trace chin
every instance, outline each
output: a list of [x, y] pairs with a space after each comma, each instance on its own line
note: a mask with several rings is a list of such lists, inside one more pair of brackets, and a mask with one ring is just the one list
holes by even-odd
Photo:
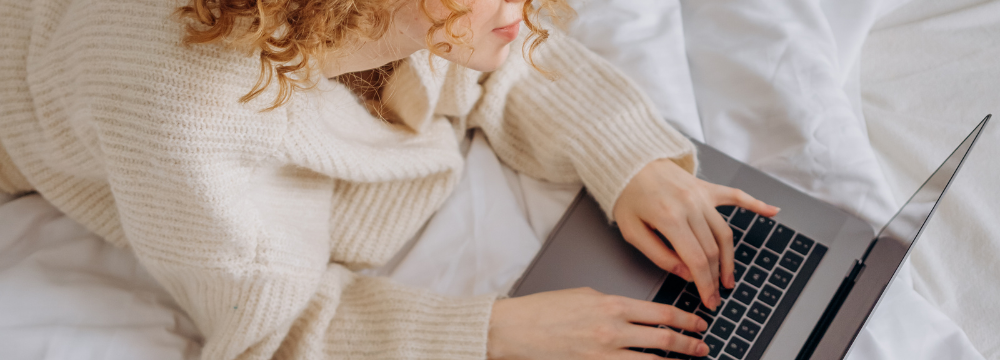
[[505, 62], [509, 55], [510, 51], [510, 45], [506, 45], [500, 47], [494, 51], [488, 53], [482, 52], [477, 52], [466, 62], [465, 66], [471, 69], [482, 72], [490, 72], [495, 70], [501, 66]]

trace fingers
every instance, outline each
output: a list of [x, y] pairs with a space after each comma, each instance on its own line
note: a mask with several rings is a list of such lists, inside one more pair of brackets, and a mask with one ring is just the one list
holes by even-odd
[[708, 261], [712, 279], [715, 279], [715, 286], [710, 293], [704, 295], [714, 296], [717, 291], [720, 278], [720, 267], [719, 244], [704, 214], [704, 210], [689, 215], [688, 223], [703, 249], [705, 256]]
[[670, 241], [678, 255], [691, 272], [703, 302], [707, 308], [714, 310], [718, 304], [718, 298], [714, 295], [718, 286], [718, 278], [714, 277], [704, 250], [685, 219], [683, 225], [666, 216], [654, 224]]
[[735, 205], [767, 217], [775, 216], [781, 209], [768, 204], [747, 194], [743, 191], [738, 189], [721, 186], [716, 185], [714, 193], [715, 201], [718, 205]]
[[734, 262], [733, 235], [732, 230], [721, 216], [713, 209], [709, 209], [703, 214], [710, 227], [719, 248], [720, 276], [720, 282], [727, 288], [734, 288], [734, 278], [733, 274], [734, 268]]
[[618, 219], [619, 228], [624, 238], [635, 247], [660, 268], [679, 276], [688, 281], [692, 281], [691, 272], [678, 256], [675, 251], [669, 249], [663, 241], [644, 223], [640, 219], [626, 215], [625, 217]]
[[626, 349], [620, 349], [614, 353], [612, 359], [629, 360], [663, 360], [664, 358], [652, 353], [643, 353]]
[[708, 326], [707, 322], [699, 316], [681, 310], [673, 306], [626, 298], [628, 303], [627, 308], [623, 315], [627, 321], [634, 323], [653, 325], [664, 325], [694, 332], [702, 332], [707, 330]]
[[624, 329], [625, 337], [636, 343], [624, 345], [630, 347], [654, 348], [668, 351], [672, 351], [697, 356], [707, 356], [709, 351], [707, 346], [702, 341], [682, 334], [666, 328], [661, 328], [638, 325], [633, 325]]

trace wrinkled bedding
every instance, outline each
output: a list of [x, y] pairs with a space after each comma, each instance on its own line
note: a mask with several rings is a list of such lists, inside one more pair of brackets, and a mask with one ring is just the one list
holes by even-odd
[[[793, 185], [881, 226], [984, 114], [1000, 109], [1000, 67], [995, 66], [1000, 50], [1000, 2], [912, 0], [908, 1], [813, 2], [614, 0], [592, 0], [575, 4], [580, 13], [569, 32], [623, 70], [647, 91], [667, 119], [691, 137], [698, 138]], [[5, 359], [197, 359], [202, 339], [187, 317], [125, 249], [113, 248], [71, 221], [36, 194], [14, 199], [0, 195], [0, 348]], [[997, 310], [1000, 246], [998, 216], [1000, 165], [992, 158], [1000, 152], [1000, 130], [990, 125], [910, 257], [913, 267], [907, 267], [862, 333], [850, 357], [854, 359], [1000, 359]], [[579, 188], [576, 184], [549, 184], [520, 175], [499, 163], [481, 133], [471, 137], [466, 172], [455, 193], [415, 239], [387, 266], [369, 272], [446, 294], [467, 295], [506, 290], [526, 266]]]

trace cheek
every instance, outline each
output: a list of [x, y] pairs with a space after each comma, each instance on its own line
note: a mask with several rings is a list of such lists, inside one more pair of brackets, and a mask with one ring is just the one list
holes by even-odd
[[481, 35], [482, 32], [492, 30], [494, 24], [492, 22], [498, 14], [499, 7], [497, 1], [489, 0], [474, 0], [467, 4], [472, 12], [468, 15], [471, 25], [470, 23], [472, 29], [477, 32], [477, 38]]

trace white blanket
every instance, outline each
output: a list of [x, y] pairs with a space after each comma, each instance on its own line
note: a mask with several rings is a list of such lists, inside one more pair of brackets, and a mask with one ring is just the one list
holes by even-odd
[[[918, 0], [879, 21], [864, 46], [861, 70], [861, 90], [869, 132], [877, 155], [898, 201], [907, 197], [986, 113], [1000, 114], [1000, 2], [975, 0]], [[997, 185], [1000, 178], [1000, 120], [995, 115], [930, 222], [911, 257], [914, 268], [914, 288], [928, 301], [960, 325], [980, 352], [988, 359], [1000, 359], [1000, 307], [996, 304], [1000, 296], [1000, 221], [1000, 189]]]
[[[700, 138], [808, 192], [858, 214], [876, 224], [884, 221], [985, 113], [997, 109], [1000, 6], [996, 2], [974, 5], [969, 1], [916, 0], [884, 18], [901, 1], [815, 1], [593, 0], [576, 4], [581, 14], [570, 32], [634, 77], [652, 96], [669, 120], [693, 137]], [[126, 250], [112, 248], [64, 217], [37, 195], [6, 202], [0, 197], [0, 347], [4, 359], [197, 359], [201, 339], [191, 323]], [[851, 359], [1000, 359], [996, 299], [1000, 296], [998, 259], [1000, 225], [995, 222], [1000, 195], [993, 184], [1000, 176], [1000, 167], [990, 157], [1000, 149], [1000, 132], [993, 123], [965, 167], [915, 250], [913, 276], [904, 273], [859, 337]], [[580, 186], [545, 184], [504, 169], [481, 136], [470, 145], [467, 175], [441, 211], [427, 224], [420, 238], [380, 272], [402, 282], [456, 295], [503, 291], [526, 265]]]

